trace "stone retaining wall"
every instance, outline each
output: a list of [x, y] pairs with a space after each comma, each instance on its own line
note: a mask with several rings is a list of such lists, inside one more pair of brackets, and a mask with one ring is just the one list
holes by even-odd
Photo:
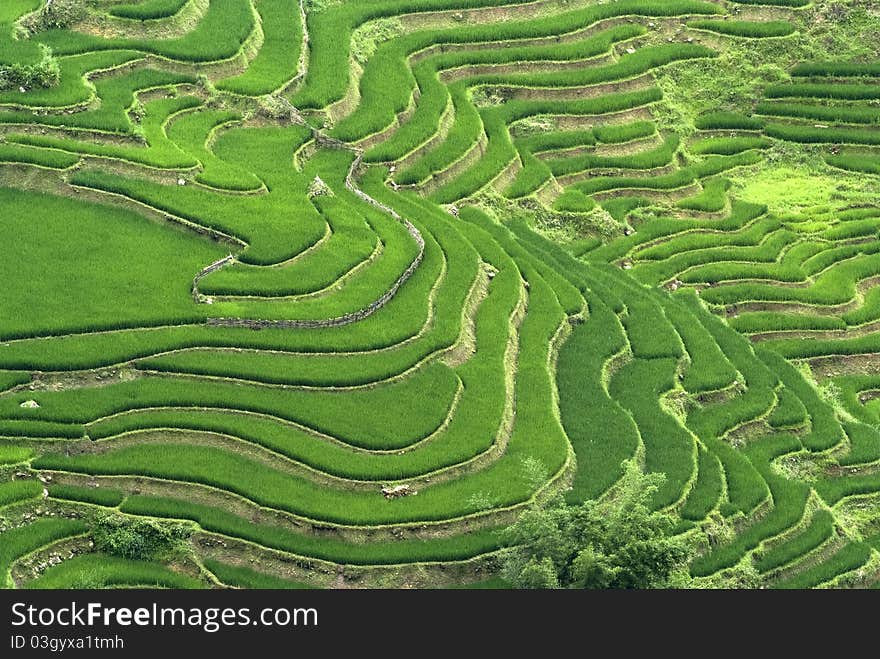
[[212, 273], [233, 262], [234, 262], [235, 258], [231, 253], [204, 268], [194, 277], [191, 291], [194, 300], [198, 303], [203, 302], [203, 298], [198, 289], [198, 284], [203, 278]]
[[[354, 175], [361, 165], [363, 158], [363, 150], [355, 149], [357, 155], [350, 168], [345, 181], [346, 188], [361, 199], [389, 215], [402, 224], [418, 245], [418, 253], [407, 268], [384, 294], [364, 308], [335, 318], [311, 320], [278, 320], [227, 318], [208, 318], [206, 324], [210, 326], [227, 327], [244, 327], [257, 330], [266, 329], [304, 329], [337, 327], [364, 320], [388, 303], [396, 294], [402, 285], [412, 276], [423, 260], [425, 247], [425, 241], [419, 230], [410, 222], [402, 218], [395, 210], [380, 202], [358, 188], [354, 182]], [[198, 302], [204, 302], [204, 298], [198, 292], [198, 282], [204, 277], [233, 261], [234, 257], [230, 255], [204, 268], [194, 279], [193, 290], [194, 299]], [[315, 137], [317, 143], [323, 146], [352, 150], [351, 146], [334, 138], [327, 137], [316, 132]]]

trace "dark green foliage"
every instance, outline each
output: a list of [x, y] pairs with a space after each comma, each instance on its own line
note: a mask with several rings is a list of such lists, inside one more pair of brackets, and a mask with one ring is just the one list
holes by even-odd
[[615, 498], [599, 503], [592, 501], [576, 506], [569, 506], [559, 497], [544, 507], [527, 511], [506, 531], [506, 538], [513, 547], [504, 554], [502, 574], [515, 588], [661, 588], [667, 585], [672, 573], [683, 565], [690, 555], [690, 549], [680, 540], [669, 535], [674, 522], [668, 515], [650, 511], [648, 504], [663, 478], [641, 474], [630, 462]]
[[87, 16], [87, 0], [54, 0], [50, 3], [45, 3], [40, 11], [28, 17], [25, 22], [25, 26], [32, 33], [40, 32], [48, 30], [63, 29], [71, 26]]
[[121, 558], [147, 560], [166, 557], [182, 550], [192, 531], [191, 527], [185, 525], [130, 518], [114, 514], [99, 516], [92, 524], [90, 533], [96, 549]]
[[43, 47], [42, 56], [37, 62], [29, 64], [14, 63], [10, 64], [0, 64], [0, 91], [9, 89], [38, 87], [47, 88], [56, 86], [60, 83], [61, 72], [58, 60], [53, 57], [49, 48]]

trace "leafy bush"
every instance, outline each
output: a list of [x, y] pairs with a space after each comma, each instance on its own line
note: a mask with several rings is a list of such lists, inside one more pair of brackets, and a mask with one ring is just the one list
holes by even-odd
[[642, 474], [633, 462], [626, 465], [625, 475], [618, 496], [602, 502], [590, 501], [578, 506], [567, 506], [562, 498], [556, 498], [546, 508], [527, 511], [506, 533], [508, 541], [515, 546], [504, 553], [502, 574], [513, 586], [521, 588], [655, 588], [667, 586], [674, 572], [683, 566], [691, 554], [691, 548], [680, 539], [671, 537], [672, 518], [663, 513], [650, 511], [647, 504], [659, 487], [663, 476]]
[[30, 16], [23, 22], [23, 26], [31, 33], [35, 33], [50, 30], [67, 28], [85, 18], [87, 14], [86, 0], [56, 0], [47, 4], [38, 12]]
[[123, 558], [147, 560], [167, 556], [177, 552], [183, 548], [186, 540], [191, 536], [192, 529], [185, 524], [161, 522], [143, 519], [132, 519], [116, 514], [109, 514], [100, 517], [95, 521], [91, 529], [91, 536], [96, 548], [100, 551]]
[[7, 65], [0, 65], [0, 90], [11, 89], [21, 87], [25, 88], [38, 87], [46, 88], [57, 86], [60, 81], [60, 67], [58, 61], [52, 54], [51, 50], [45, 46], [41, 47], [42, 55], [40, 60], [33, 64], [22, 64], [17, 62]]

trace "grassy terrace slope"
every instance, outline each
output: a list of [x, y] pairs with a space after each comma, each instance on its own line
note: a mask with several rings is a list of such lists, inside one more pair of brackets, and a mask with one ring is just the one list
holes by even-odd
[[[0, 560], [5, 587], [276, 587], [469, 583], [490, 578], [504, 529], [525, 509], [561, 492], [571, 504], [613, 494], [626, 459], [667, 477], [651, 504], [680, 518], [676, 529], [698, 547], [689, 572], [694, 585], [863, 586], [879, 581], [880, 413], [876, 367], [880, 343], [880, 73], [877, 12], [854, 0], [731, 2], [724, 0], [343, 0], [243, 0], [87, 2], [73, 23], [46, 30], [44, 1], [16, 0], [0, 7], [0, 234], [13, 255], [0, 265]], [[187, 552], [166, 561], [131, 560], [87, 550], [90, 527], [108, 510], [138, 520], [179, 521], [192, 531]]]

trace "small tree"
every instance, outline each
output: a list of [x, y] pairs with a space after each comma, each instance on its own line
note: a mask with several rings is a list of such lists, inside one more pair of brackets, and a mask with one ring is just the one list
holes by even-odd
[[670, 535], [674, 520], [669, 515], [649, 509], [649, 502], [665, 478], [662, 474], [643, 474], [633, 461], [624, 462], [624, 474], [614, 496], [602, 501], [590, 501], [571, 507], [558, 495], [546, 507], [528, 510], [506, 532], [506, 539], [512, 547], [502, 554], [502, 576], [517, 588], [582, 588], [587, 589], [628, 588], [661, 588], [670, 585], [670, 578], [676, 570], [683, 567], [692, 555], [692, 549], [685, 541]]

